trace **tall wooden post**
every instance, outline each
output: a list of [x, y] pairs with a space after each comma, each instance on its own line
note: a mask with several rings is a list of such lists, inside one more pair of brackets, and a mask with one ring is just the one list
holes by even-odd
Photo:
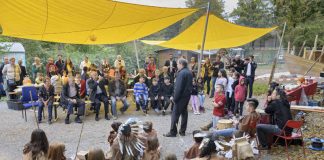
[[275, 69], [277, 62], [278, 56], [279, 56], [282, 45], [282, 43], [286, 27], [286, 22], [285, 22], [282, 34], [280, 40], [278, 51], [273, 63], [271, 73], [269, 79], [269, 83], [268, 83], [269, 85], [272, 81], [274, 75]]
[[301, 57], [302, 57], [302, 53], [304, 49], [304, 47], [306, 43], [306, 41], [304, 41], [301, 48], [300, 49], [298, 56]]
[[314, 43], [314, 45], [313, 49], [312, 49], [310, 54], [308, 58], [310, 61], [312, 59], [313, 55], [314, 51], [315, 52], [317, 47], [318, 35], [316, 35]]
[[[210, 0], [209, 1], [207, 5], [206, 18], [203, 37], [201, 48], [201, 54], [200, 54], [198, 62], [199, 62], [198, 65], [198, 69], [197, 78], [199, 77], [201, 70], [201, 64], [203, 56], [204, 49], [206, 36], [208, 25], [209, 16], [210, 8]], [[199, 50], [199, 45], [198, 48]]]

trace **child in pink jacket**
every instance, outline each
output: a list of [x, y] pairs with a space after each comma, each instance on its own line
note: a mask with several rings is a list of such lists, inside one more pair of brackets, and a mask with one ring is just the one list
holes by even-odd
[[241, 117], [242, 115], [243, 109], [243, 105], [246, 98], [246, 93], [247, 89], [245, 83], [245, 79], [242, 75], [239, 79], [239, 84], [235, 87], [234, 96], [235, 100], [235, 104], [234, 115], [235, 115], [235, 117], [238, 112]]

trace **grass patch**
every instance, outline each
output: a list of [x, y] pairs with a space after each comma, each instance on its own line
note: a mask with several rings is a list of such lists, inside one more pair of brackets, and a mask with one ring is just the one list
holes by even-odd
[[255, 82], [253, 85], [253, 95], [258, 96], [262, 95], [267, 93], [268, 89], [268, 84], [266, 83], [259, 82]]

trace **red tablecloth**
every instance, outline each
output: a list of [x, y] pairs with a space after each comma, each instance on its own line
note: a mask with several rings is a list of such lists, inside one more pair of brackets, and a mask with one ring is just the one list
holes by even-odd
[[305, 94], [308, 96], [314, 95], [316, 92], [316, 90], [318, 82], [314, 82], [306, 85], [299, 86], [299, 87], [292, 90], [286, 91], [286, 92], [288, 99], [289, 102], [294, 101], [299, 101], [301, 96], [302, 91], [304, 90]]

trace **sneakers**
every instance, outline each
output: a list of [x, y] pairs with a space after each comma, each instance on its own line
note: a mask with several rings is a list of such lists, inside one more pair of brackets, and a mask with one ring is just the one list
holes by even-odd
[[95, 118], [95, 121], [99, 121], [99, 117], [97, 115]]
[[153, 110], [158, 114], [160, 113], [160, 110], [156, 108], [156, 109]]
[[113, 120], [117, 120], [118, 119], [117, 116], [113, 116]]
[[49, 119], [48, 124], [51, 125], [52, 123], [51, 119], [50, 121]]
[[163, 117], [165, 114], [165, 110], [163, 110], [162, 113]]
[[194, 115], [200, 115], [200, 112], [194, 112]]
[[106, 115], [105, 118], [106, 120], [110, 120], [108, 115]]
[[137, 108], [136, 111], [139, 111], [140, 109], [141, 108]]

